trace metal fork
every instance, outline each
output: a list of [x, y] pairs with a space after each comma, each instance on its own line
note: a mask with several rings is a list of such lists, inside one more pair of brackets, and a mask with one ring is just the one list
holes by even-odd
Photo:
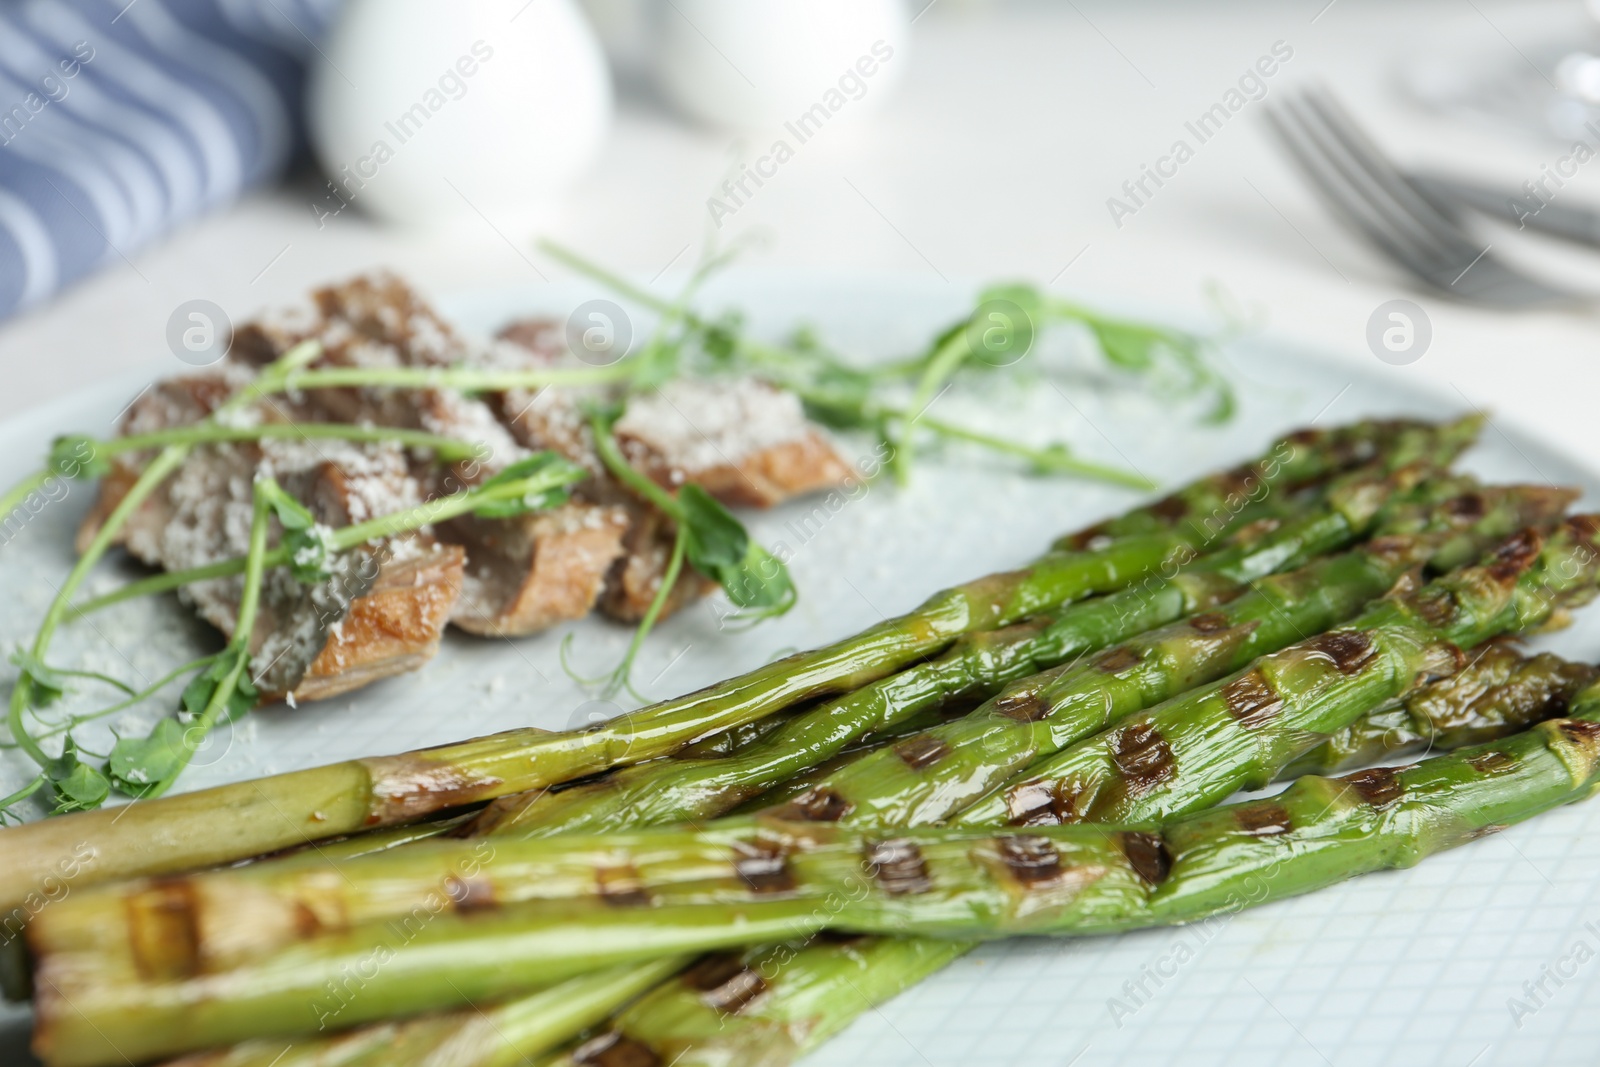
[[1327, 91], [1314, 88], [1267, 108], [1267, 117], [1276, 136], [1325, 203], [1402, 268], [1438, 293], [1466, 301], [1510, 309], [1585, 301], [1580, 294], [1536, 279], [1491, 254], [1491, 246], [1474, 238], [1451, 207], [1403, 174]]

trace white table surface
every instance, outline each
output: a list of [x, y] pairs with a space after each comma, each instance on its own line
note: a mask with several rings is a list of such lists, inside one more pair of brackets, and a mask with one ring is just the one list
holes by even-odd
[[[1576, 313], [1497, 314], [1453, 305], [1416, 293], [1369, 251], [1337, 228], [1266, 141], [1259, 103], [1248, 106], [1134, 217], [1115, 227], [1104, 203], [1278, 39], [1296, 52], [1269, 91], [1318, 78], [1334, 85], [1402, 159], [1457, 164], [1518, 186], [1561, 150], [1533, 138], [1519, 141], [1450, 123], [1404, 102], [1394, 84], [1404, 57], [1448, 34], [1466, 34], [1490, 48], [1532, 47], [1520, 28], [1536, 5], [1477, 0], [1406, 3], [1313, 0], [1121, 5], [1104, 1], [984, 8], [943, 0], [915, 25], [908, 76], [870, 121], [817, 136], [729, 225], [770, 230], [766, 264], [921, 274], [960, 282], [1004, 276], [1030, 278], [1068, 292], [1216, 318], [1208, 292], [1218, 287], [1268, 331], [1367, 367], [1366, 320], [1379, 303], [1404, 295], [1425, 306], [1434, 328], [1432, 349], [1404, 373], [1447, 397], [1493, 410], [1498, 418], [1590, 462], [1600, 461], [1600, 427], [1592, 417], [1596, 321]], [[259, 194], [0, 326], [0, 420], [115, 374], [181, 372], [163, 339], [168, 316], [177, 303], [200, 296], [220, 303], [237, 319], [301, 296], [310, 286], [377, 266], [391, 266], [434, 294], [519, 284], [538, 287], [562, 272], [531, 246], [539, 231], [646, 278], [687, 263], [706, 225], [705, 197], [725, 173], [733, 138], [683, 123], [649, 100], [624, 92], [615, 133], [596, 172], [540, 225], [497, 218], [432, 235], [386, 229], [349, 211], [319, 230], [310, 207], [315, 181]], [[1600, 259], [1526, 243], [1535, 262], [1600, 289]], [[23, 1019], [11, 1011], [0, 1028], [0, 1061], [20, 1055]], [[1599, 164], [1580, 173], [1562, 197], [1600, 202]], [[1554, 4], [1547, 10], [1570, 16], [1576, 4]]]
[[[1334, 85], [1402, 159], [1457, 164], [1518, 185], [1560, 154], [1558, 147], [1445, 122], [1406, 101], [1395, 86], [1398, 68], [1421, 47], [1462, 34], [1509, 57], [1534, 43], [1525, 26], [1535, 5], [1489, 2], [1376, 3], [1357, 0], [1183, 4], [968, 5], [945, 0], [920, 17], [901, 56], [911, 68], [891, 98], [867, 120], [817, 136], [725, 227], [769, 230], [771, 246], [752, 262], [936, 274], [958, 281], [1017, 276], [1189, 315], [1214, 315], [1208, 289], [1218, 286], [1268, 330], [1363, 362], [1366, 320], [1377, 305], [1396, 296], [1414, 296], [1433, 319], [1433, 348], [1407, 373], [1568, 449], [1600, 459], [1600, 425], [1590, 418], [1596, 322], [1580, 313], [1501, 314], [1460, 307], [1408, 291], [1403, 280], [1328, 217], [1268, 143], [1258, 102], [1236, 115], [1137, 215], [1114, 226], [1105, 200], [1159, 154], [1274, 41], [1288, 41], [1295, 55], [1270, 82], [1269, 99], [1291, 83], [1319, 79]], [[394, 267], [434, 294], [507, 283], [536, 286], [561, 272], [531, 246], [539, 231], [645, 277], [688, 263], [708, 221], [705, 199], [734, 157], [732, 135], [689, 126], [638, 93], [622, 92], [617, 126], [600, 166], [540, 223], [490, 218], [435, 235], [388, 229], [349, 210], [319, 229], [310, 207], [316, 180], [259, 194], [107, 270], [55, 300], [0, 325], [0, 419], [123, 369], [182, 370], [163, 342], [166, 317], [181, 300], [208, 297], [237, 319], [300, 296], [309, 286], [379, 265]], [[1524, 247], [1545, 269], [1600, 279], [1600, 258], [1533, 243], [1508, 231], [1496, 245]], [[1600, 166], [1581, 172], [1562, 196], [1600, 201]], [[1539, 6], [1570, 18], [1576, 3]]]

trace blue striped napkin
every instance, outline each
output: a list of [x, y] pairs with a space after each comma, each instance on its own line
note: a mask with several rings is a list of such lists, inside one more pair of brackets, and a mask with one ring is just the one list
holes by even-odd
[[302, 75], [340, 0], [24, 0], [0, 4], [0, 317], [41, 300], [102, 265], [127, 258], [183, 221], [236, 199], [244, 189], [279, 175], [300, 146]]

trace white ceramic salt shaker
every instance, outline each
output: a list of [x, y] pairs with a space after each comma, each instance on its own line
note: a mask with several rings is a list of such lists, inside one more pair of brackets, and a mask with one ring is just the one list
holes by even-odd
[[791, 121], [821, 103], [832, 115], [860, 114], [880, 103], [906, 66], [910, 21], [904, 0], [674, 0], [657, 6], [656, 80], [664, 93], [690, 116], [716, 126], [756, 130]]
[[502, 222], [535, 219], [595, 160], [611, 121], [613, 104], [610, 80], [599, 45], [574, 0], [478, 0], [460, 4], [423, 0], [348, 0], [322, 48], [325, 58], [313, 61], [307, 96], [312, 143], [329, 181], [322, 197], [310, 206], [321, 222], [353, 208], [408, 225], [432, 227], [481, 213]]

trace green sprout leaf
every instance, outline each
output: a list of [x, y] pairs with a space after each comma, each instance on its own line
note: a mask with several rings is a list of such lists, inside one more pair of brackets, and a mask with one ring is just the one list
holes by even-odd
[[65, 477], [77, 479], [97, 479], [109, 474], [111, 468], [109, 459], [105, 457], [94, 439], [85, 434], [62, 435], [53, 440], [48, 459], [49, 469]]
[[332, 561], [335, 554], [332, 529], [318, 523], [311, 511], [271, 479], [264, 478], [259, 481], [260, 492], [268, 501], [283, 530], [283, 546], [288, 553], [290, 571], [298, 582], [310, 584], [326, 580], [332, 573]]
[[[216, 656], [205, 670], [194, 677], [182, 691], [181, 706], [189, 721], [178, 718], [162, 718], [146, 737], [120, 737], [112, 749], [107, 766], [111, 782], [127, 796], [142, 797], [163, 792], [183, 770], [212, 724], [238, 720], [256, 704], [259, 694], [249, 675], [249, 656], [242, 648], [231, 647]], [[217, 713], [209, 721], [204, 714], [216, 705]], [[219, 692], [231, 679], [234, 683], [224, 692]]]
[[554, 452], [541, 451], [512, 464], [478, 486], [478, 492], [482, 493], [524, 482], [531, 483], [520, 496], [488, 501], [473, 510], [473, 514], [485, 519], [502, 519], [559, 506], [569, 499], [567, 486], [588, 477], [588, 471]]
[[283, 545], [289, 553], [289, 567], [292, 575], [301, 583], [310, 584], [325, 580], [332, 575], [332, 561], [336, 554], [332, 529], [320, 524], [314, 524], [305, 530], [285, 530]]
[[249, 675], [247, 654], [241, 648], [229, 648], [219, 654], [205, 671], [197, 675], [186, 685], [181, 697], [182, 708], [191, 716], [200, 716], [213, 700], [218, 687], [234, 672], [236, 664], [243, 658], [245, 664], [238, 670], [237, 683], [229, 693], [219, 721], [231, 722], [249, 711], [255, 704], [259, 695]]
[[55, 802], [52, 814], [92, 810], [101, 806], [110, 793], [110, 781], [103, 773], [78, 759], [76, 747], [70, 736], [65, 737], [62, 754], [46, 764], [43, 770], [50, 783]]
[[1081, 323], [1090, 330], [1107, 361], [1114, 366], [1146, 378], [1168, 395], [1202, 394], [1210, 397], [1212, 405], [1204, 420], [1214, 424], [1231, 419], [1235, 409], [1233, 389], [1211, 363], [1206, 342], [1199, 337], [1182, 331], [1099, 316], [1076, 308], [1064, 306], [1059, 311], [1064, 317]]
[[142, 797], [177, 774], [188, 759], [187, 728], [174, 718], [164, 718], [157, 723], [148, 736], [141, 738], [120, 738], [112, 749], [108, 762], [108, 770], [116, 789], [132, 797]]
[[682, 508], [687, 534], [686, 554], [689, 562], [698, 571], [721, 582], [722, 571], [742, 565], [748, 551], [750, 539], [742, 524], [718, 501], [700, 485], [686, 484], [678, 491], [677, 499]]
[[270, 479], [262, 479], [261, 487], [283, 529], [287, 531], [301, 531], [311, 529], [316, 523], [313, 514], [302, 504]]
[[681, 339], [662, 337], [652, 339], [641, 351], [629, 386], [636, 391], [644, 391], [661, 386], [680, 377], [682, 348]]
[[1068, 472], [1076, 472], [1078, 465], [1069, 448], [1064, 444], [1057, 442], [1038, 449], [1032, 457], [1032, 468], [1035, 474], [1048, 474]]
[[781, 614], [792, 606], [797, 596], [786, 566], [749, 537], [743, 525], [718, 501], [702, 487], [690, 483], [679, 490], [677, 500], [683, 513], [687, 561], [700, 573], [716, 581], [734, 604], [762, 617]]
[[757, 619], [773, 617], [784, 614], [797, 602], [798, 596], [786, 565], [760, 545], [752, 541], [745, 557], [737, 569], [737, 578], [723, 580], [722, 586], [732, 602], [743, 610], [746, 618]]
[[735, 313], [729, 313], [718, 320], [705, 325], [700, 340], [701, 349], [712, 362], [724, 369], [734, 366], [738, 357], [740, 337], [743, 327], [742, 317]]
[[1155, 364], [1155, 349], [1166, 340], [1162, 333], [1149, 327], [1101, 319], [1096, 319], [1087, 323], [1107, 360], [1114, 365], [1135, 372], [1149, 371]]
[[41, 707], [48, 705], [64, 696], [67, 683], [65, 674], [45, 664], [26, 649], [18, 648], [10, 655], [10, 661], [20, 669], [19, 681], [26, 679], [32, 692], [34, 706]]

